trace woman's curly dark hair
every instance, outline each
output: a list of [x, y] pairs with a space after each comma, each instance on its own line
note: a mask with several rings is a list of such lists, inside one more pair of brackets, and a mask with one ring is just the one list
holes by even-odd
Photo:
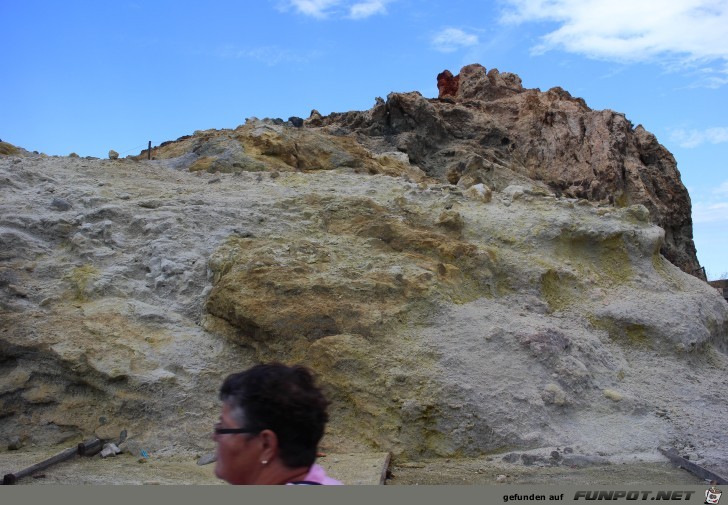
[[242, 409], [247, 428], [258, 430], [271, 429], [277, 436], [280, 456], [284, 464], [291, 468], [314, 465], [318, 444], [323, 435], [328, 416], [326, 409], [329, 404], [322, 392], [315, 384], [312, 372], [301, 365], [289, 366], [279, 363], [257, 365], [245, 371], [227, 376], [220, 389], [220, 399], [229, 404], [234, 409]]

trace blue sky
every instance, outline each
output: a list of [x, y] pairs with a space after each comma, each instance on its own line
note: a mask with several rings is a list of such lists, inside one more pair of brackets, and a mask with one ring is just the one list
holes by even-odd
[[154, 145], [206, 128], [233, 128], [249, 117], [307, 117], [313, 108], [325, 113], [369, 109], [377, 96], [385, 97], [389, 92], [418, 90], [427, 97], [437, 96], [436, 75], [446, 68], [455, 73], [469, 62], [518, 74], [526, 87], [544, 90], [560, 85], [595, 109], [613, 109], [650, 131], [673, 153], [693, 204], [694, 231], [699, 260], [713, 279], [728, 271], [728, 1], [722, 0], [360, 0], [154, 1], [74, 1], [0, 0], [2, 63], [0, 83], [0, 139], [25, 148], [51, 154], [105, 157], [111, 148], [125, 155], [138, 153], [150, 139]]

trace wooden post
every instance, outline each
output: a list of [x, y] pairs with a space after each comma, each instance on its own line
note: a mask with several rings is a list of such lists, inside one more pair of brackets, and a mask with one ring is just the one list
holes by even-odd
[[151, 139], [148, 144], [148, 160], [151, 160], [151, 143]]

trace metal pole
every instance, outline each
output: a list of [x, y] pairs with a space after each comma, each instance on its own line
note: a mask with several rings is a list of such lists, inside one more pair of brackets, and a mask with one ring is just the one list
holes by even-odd
[[56, 455], [45, 460], [39, 463], [14, 473], [3, 475], [2, 485], [14, 485], [18, 480], [35, 472], [49, 467], [55, 464], [69, 459], [78, 454], [83, 455], [90, 455], [95, 454], [102, 444], [101, 440], [97, 438], [93, 438], [81, 443], [75, 447], [69, 448]]
[[4, 475], [3, 480], [3, 485], [11, 485], [15, 484], [17, 480], [30, 474], [36, 471], [44, 469], [56, 463], [69, 459], [77, 454], [77, 447], [66, 449], [66, 450], [52, 457], [32, 466], [14, 473]]
[[148, 144], [148, 160], [151, 160], [151, 139]]

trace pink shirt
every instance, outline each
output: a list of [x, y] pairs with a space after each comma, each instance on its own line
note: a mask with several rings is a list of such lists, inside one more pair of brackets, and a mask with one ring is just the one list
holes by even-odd
[[311, 468], [309, 472], [302, 480], [307, 481], [318, 483], [324, 485], [343, 485], [343, 483], [326, 475], [324, 470], [319, 464], [314, 464]]

